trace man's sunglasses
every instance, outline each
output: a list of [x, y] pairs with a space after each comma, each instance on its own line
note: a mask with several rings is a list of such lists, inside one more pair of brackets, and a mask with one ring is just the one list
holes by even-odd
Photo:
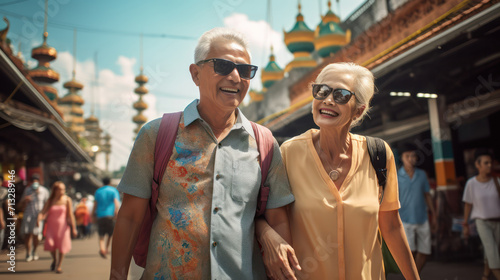
[[312, 87], [312, 93], [314, 98], [318, 100], [323, 100], [327, 98], [332, 92], [333, 94], [333, 100], [338, 104], [344, 104], [348, 103], [351, 98], [355, 93], [345, 89], [334, 89], [329, 86], [325, 84], [313, 84]]
[[224, 76], [228, 75], [236, 68], [238, 71], [239, 75], [242, 79], [251, 80], [255, 75], [258, 67], [253, 65], [247, 64], [236, 64], [233, 62], [228, 60], [217, 58], [213, 58], [211, 59], [202, 60], [196, 63], [198, 65], [208, 62], [213, 62], [214, 68], [214, 73]]

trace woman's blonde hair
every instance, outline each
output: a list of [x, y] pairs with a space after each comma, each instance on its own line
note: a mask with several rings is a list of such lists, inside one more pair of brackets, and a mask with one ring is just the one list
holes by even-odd
[[46, 201], [50, 204], [48, 205], [52, 205], [53, 201], [55, 198], [56, 188], [60, 186], [61, 185], [66, 185], [61, 181], [57, 181], [52, 184], [50, 195], [48, 201]]
[[317, 77], [315, 83], [323, 83], [326, 75], [332, 72], [342, 73], [346, 73], [354, 76], [354, 89], [356, 104], [356, 109], [361, 108], [362, 106], [366, 106], [360, 117], [355, 120], [351, 123], [351, 127], [359, 125], [367, 114], [370, 108], [370, 102], [375, 92], [374, 77], [370, 70], [362, 66], [356, 64], [352, 62], [341, 62], [330, 64], [323, 68]]

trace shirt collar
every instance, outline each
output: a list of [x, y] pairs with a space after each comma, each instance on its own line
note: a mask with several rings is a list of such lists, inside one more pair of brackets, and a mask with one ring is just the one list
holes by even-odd
[[407, 176], [408, 178], [408, 175], [405, 170], [403, 166], [398, 170], [398, 175], [403, 176]]
[[196, 99], [190, 103], [184, 110], [183, 114], [184, 120], [184, 125], [187, 126], [188, 126], [197, 119], [201, 119], [201, 118], [198, 111], [197, 106], [200, 100]]
[[[410, 177], [404, 168], [404, 166], [401, 166], [399, 170], [398, 171], [398, 175], [401, 176], [406, 176], [407, 178], [411, 178]], [[414, 173], [412, 178], [411, 179], [415, 178], [416, 177], [418, 172], [418, 168], [415, 167], [414, 169]]]
[[[198, 119], [202, 120], [202, 119], [196, 106], [199, 104], [199, 99], [195, 99], [185, 108], [183, 113], [184, 117], [184, 126], [186, 127]], [[250, 122], [243, 114], [239, 108], [237, 108], [237, 119], [235, 124], [232, 129], [239, 129], [243, 128], [251, 137], [255, 139], [254, 131]]]

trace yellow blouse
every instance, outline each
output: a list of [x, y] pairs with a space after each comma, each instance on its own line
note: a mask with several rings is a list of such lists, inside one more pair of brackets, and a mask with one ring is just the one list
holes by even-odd
[[367, 148], [366, 140], [363, 136], [351, 134], [352, 156], [351, 168], [342, 185], [338, 190], [327, 174], [315, 149], [312, 138], [319, 130], [312, 129], [283, 143], [281, 149], [295, 201], [289, 208], [290, 222], [293, 245], [302, 269], [297, 274], [297, 279], [385, 279], [380, 243], [377, 237], [378, 229], [378, 212], [396, 210], [400, 207], [398, 197], [397, 172], [392, 151], [387, 144], [387, 182], [382, 203], [378, 199], [379, 189], [375, 170], [371, 164]]

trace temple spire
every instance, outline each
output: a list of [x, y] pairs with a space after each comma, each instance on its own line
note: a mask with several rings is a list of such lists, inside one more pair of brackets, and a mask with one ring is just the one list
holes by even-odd
[[43, 41], [43, 45], [47, 45], [47, 40], [48, 34], [47, 30], [48, 20], [48, 0], [45, 0], [44, 20], [44, 24]]
[[46, 0], [45, 3], [43, 42], [41, 46], [36, 47], [32, 49], [31, 55], [34, 59], [38, 61], [38, 65], [34, 68], [29, 70], [29, 74], [32, 79], [39, 85], [42, 90], [42, 94], [46, 96], [49, 100], [53, 102], [53, 105], [56, 105], [58, 97], [57, 89], [51, 85], [59, 80], [59, 73], [50, 68], [50, 62], [57, 58], [57, 52], [55, 48], [49, 46], [47, 42], [48, 34], [47, 30], [48, 12], [48, 0]]
[[73, 62], [72, 79], [64, 84], [63, 87], [67, 89], [68, 93], [62, 98], [58, 102], [60, 107], [63, 112], [66, 124], [75, 135], [80, 136], [85, 130], [85, 121], [83, 117], [84, 111], [82, 107], [84, 103], [84, 100], [79, 93], [83, 89], [84, 85], [76, 80], [76, 64], [77, 36], [77, 32], [75, 28], [73, 36]]
[[139, 85], [134, 91], [134, 92], [139, 95], [139, 99], [133, 105], [133, 109], [137, 110], [137, 114], [133, 117], [132, 121], [138, 125], [134, 130], [134, 134], [135, 132], [136, 136], [146, 121], [147, 123], [147, 118], [141, 113], [148, 108], [148, 104], [143, 101], [143, 96], [148, 93], [148, 89], [144, 86], [148, 82], [148, 78], [143, 74], [143, 37], [141, 33], [140, 40], [140, 71], [139, 75], [135, 78], [135, 82]]
[[77, 43], [77, 33], [76, 29], [74, 29], [73, 48], [73, 66], [72, 75], [72, 79], [75, 80], [76, 72], [76, 64], [77, 48], [76, 49]]

